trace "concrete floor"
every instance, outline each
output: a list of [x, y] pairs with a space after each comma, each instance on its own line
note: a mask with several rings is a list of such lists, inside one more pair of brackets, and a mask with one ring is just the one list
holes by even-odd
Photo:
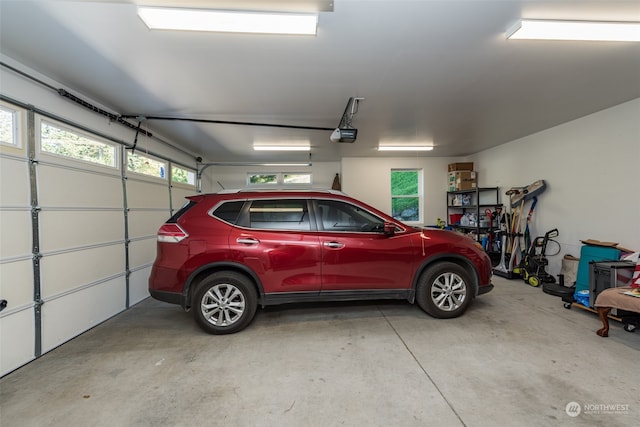
[[[4, 426], [229, 426], [522, 426], [640, 426], [640, 332], [627, 333], [618, 322], [612, 322], [609, 339], [594, 334], [600, 325], [597, 315], [577, 308], [566, 310], [560, 300], [522, 283], [496, 277], [494, 291], [477, 299], [471, 309], [459, 319], [435, 320], [414, 306], [399, 302], [280, 306], [260, 311], [247, 330], [231, 336], [210, 336], [200, 331], [189, 314], [176, 307], [149, 299], [1, 379], [0, 384], [0, 424]], [[574, 418], [565, 409], [571, 401], [579, 404], [582, 412]]]

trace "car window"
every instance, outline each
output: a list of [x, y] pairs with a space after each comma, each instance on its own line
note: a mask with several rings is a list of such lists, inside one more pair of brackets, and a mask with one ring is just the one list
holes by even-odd
[[340, 201], [326, 200], [318, 200], [317, 204], [321, 227], [325, 231], [358, 232], [380, 232], [384, 230], [384, 220], [355, 205]]
[[236, 225], [241, 211], [245, 202], [243, 201], [229, 201], [222, 204], [215, 209], [212, 213], [212, 215], [224, 221]]
[[303, 231], [310, 231], [311, 228], [306, 200], [254, 200], [249, 209], [249, 227], [253, 228], [262, 229], [292, 230]]

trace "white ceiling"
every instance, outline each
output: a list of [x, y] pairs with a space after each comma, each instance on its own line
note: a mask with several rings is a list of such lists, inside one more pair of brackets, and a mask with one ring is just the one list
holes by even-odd
[[251, 148], [254, 141], [310, 139], [313, 161], [336, 161], [345, 156], [390, 156], [375, 150], [380, 140], [432, 141], [436, 150], [421, 156], [463, 156], [522, 137], [635, 98], [640, 97], [640, 43], [524, 41], [506, 41], [505, 30], [519, 18], [542, 18], [640, 21], [640, 1], [481, 1], [409, 1], [335, 0], [332, 12], [320, 12], [317, 37], [149, 31], [137, 16], [133, 1], [21, 1], [0, 0], [0, 52], [123, 115], [167, 116], [304, 126], [337, 127], [349, 97], [364, 97], [352, 124], [360, 131], [354, 144], [331, 143], [328, 131], [148, 120], [142, 125], [211, 162], [304, 161], [307, 154], [254, 152]]

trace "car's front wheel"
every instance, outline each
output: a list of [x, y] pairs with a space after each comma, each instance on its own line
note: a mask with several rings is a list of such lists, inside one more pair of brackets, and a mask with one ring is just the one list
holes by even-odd
[[459, 316], [465, 312], [469, 305], [473, 296], [471, 279], [468, 272], [458, 264], [450, 262], [441, 262], [431, 266], [421, 275], [416, 292], [416, 300], [419, 306], [426, 312], [432, 316], [438, 318], [451, 318]]
[[243, 275], [233, 272], [218, 272], [210, 275], [200, 282], [195, 293], [192, 308], [196, 322], [207, 332], [213, 334], [229, 334], [237, 332], [249, 325], [255, 314], [257, 306], [257, 292], [252, 283]]

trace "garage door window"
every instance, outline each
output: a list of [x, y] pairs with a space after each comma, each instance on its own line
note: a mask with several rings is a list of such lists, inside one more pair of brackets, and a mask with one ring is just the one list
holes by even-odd
[[273, 185], [278, 185], [278, 174], [269, 174], [251, 173], [247, 175], [247, 186]]
[[115, 146], [106, 142], [100, 141], [95, 137], [85, 134], [73, 129], [51, 122], [41, 121], [40, 131], [41, 143], [41, 150], [44, 152], [77, 160], [98, 164], [115, 168], [117, 167], [116, 156], [117, 151]]
[[405, 170], [392, 170], [391, 175], [392, 215], [395, 219], [406, 222], [420, 222], [422, 213], [420, 209], [422, 196], [421, 191], [421, 170], [415, 169], [407, 169]]
[[190, 169], [178, 167], [172, 164], [172, 173], [171, 178], [174, 183], [184, 184], [190, 186], [195, 186], [196, 182], [196, 172]]
[[128, 171], [153, 177], [162, 179], [166, 179], [166, 163], [158, 159], [152, 158], [153, 157], [134, 153], [128, 153], [127, 158], [127, 167]]
[[289, 185], [311, 185], [311, 173], [283, 173], [283, 183]]
[[18, 122], [19, 116], [17, 111], [3, 105], [0, 105], [0, 143], [7, 144], [16, 147], [20, 147], [18, 136], [18, 128], [19, 124]]
[[312, 174], [303, 172], [280, 172], [276, 173], [249, 173], [247, 176], [247, 186], [274, 186], [278, 185], [291, 186], [305, 185], [307, 186], [312, 184]]

